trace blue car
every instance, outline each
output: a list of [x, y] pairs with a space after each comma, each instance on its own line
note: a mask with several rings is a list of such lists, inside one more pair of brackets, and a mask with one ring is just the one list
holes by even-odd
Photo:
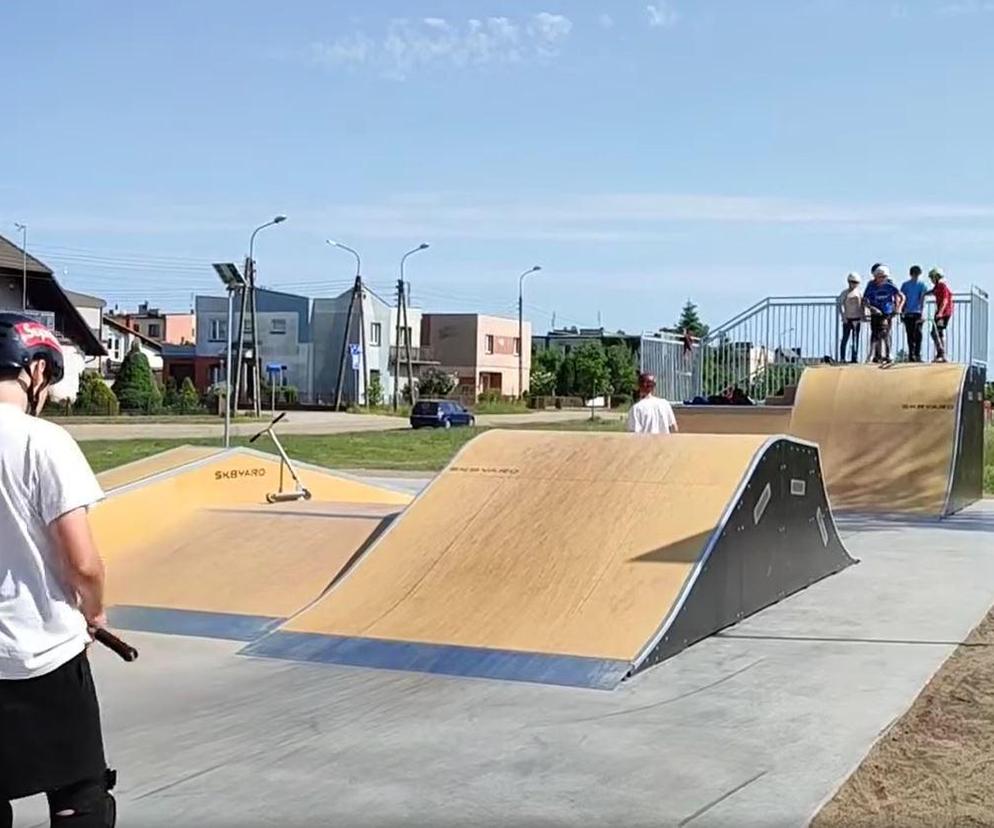
[[414, 405], [410, 418], [411, 428], [448, 428], [456, 426], [475, 426], [475, 416], [458, 402], [445, 400], [438, 401], [426, 400], [421, 400]]

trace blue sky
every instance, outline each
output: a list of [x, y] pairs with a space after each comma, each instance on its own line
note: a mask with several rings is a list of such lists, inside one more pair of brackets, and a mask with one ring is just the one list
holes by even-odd
[[143, 299], [181, 310], [194, 292], [214, 291], [210, 261], [241, 260], [252, 228], [280, 211], [290, 220], [258, 235], [256, 254], [262, 283], [318, 296], [340, 291], [355, 272], [352, 258], [323, 244], [333, 236], [361, 250], [368, 284], [389, 290], [403, 252], [426, 240], [432, 248], [407, 262], [416, 302], [429, 309], [513, 312], [519, 272], [537, 262], [544, 270], [528, 281], [526, 304], [534, 324], [603, 324], [635, 330], [670, 324], [689, 295], [713, 324], [767, 294], [835, 293], [847, 271], [885, 260], [903, 274], [911, 263], [943, 265], [954, 288], [990, 284], [994, 244], [994, 167], [989, 144], [994, 126], [994, 0], [657, 0], [653, 2], [310, 0], [278, 4], [241, 0], [153, 3], [7, 0], [4, 6], [5, 47], [0, 53], [6, 117], [0, 135], [0, 233], [16, 239], [13, 221], [29, 223], [29, 247], [61, 273], [68, 285], [129, 306]]

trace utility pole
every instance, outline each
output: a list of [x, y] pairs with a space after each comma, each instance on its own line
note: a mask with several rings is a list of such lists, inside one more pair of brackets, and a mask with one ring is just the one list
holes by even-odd
[[245, 320], [248, 298], [248, 288], [251, 278], [251, 260], [247, 258], [245, 268], [246, 283], [240, 287], [240, 303], [237, 338], [236, 343], [237, 351], [236, 368], [234, 384], [234, 391], [232, 401], [233, 411], [236, 417], [240, 401], [240, 396], [243, 389], [241, 381], [244, 363], [244, 342]]
[[342, 397], [342, 389], [349, 341], [354, 308], [357, 295], [361, 292], [361, 277], [357, 275], [350, 297], [349, 305], [343, 329], [341, 353], [339, 363], [339, 370], [336, 385], [335, 406], [336, 410], [341, 407]]
[[[360, 280], [358, 287], [359, 293], [359, 311], [358, 315], [360, 332], [360, 342], [362, 371], [361, 386], [364, 405], [368, 411], [369, 405], [369, 378], [367, 358], [366, 328], [364, 311], [365, 297], [365, 293]], [[357, 382], [357, 403], [359, 403], [359, 386]]]
[[[400, 368], [401, 364], [400, 355], [401, 331], [401, 317], [402, 309], [405, 299], [405, 287], [403, 279], [399, 279], [397, 283], [396, 315], [395, 332], [393, 353], [394, 371], [394, 376], [392, 402], [392, 408], [396, 412], [398, 408], [398, 396], [401, 374]], [[412, 393], [413, 398], [413, 389], [411, 389]]]
[[523, 285], [525, 277], [531, 273], [542, 270], [540, 266], [536, 265], [522, 273], [519, 278], [518, 315], [518, 399], [524, 399], [524, 382], [523, 359], [525, 344], [523, 340]]
[[255, 261], [250, 259], [250, 291], [252, 330], [252, 345], [253, 361], [252, 384], [253, 411], [256, 417], [261, 416], [261, 357], [259, 349], [257, 303], [257, 293], [255, 273]]
[[415, 388], [413, 382], [413, 370], [411, 340], [412, 339], [410, 326], [407, 313], [408, 303], [405, 295], [403, 306], [403, 334], [406, 356], [407, 373], [408, 385], [410, 389], [412, 406], [415, 399]]
[[22, 310], [27, 310], [27, 278], [26, 255], [27, 225], [23, 223], [15, 223], [15, 227], [21, 231], [22, 237]]

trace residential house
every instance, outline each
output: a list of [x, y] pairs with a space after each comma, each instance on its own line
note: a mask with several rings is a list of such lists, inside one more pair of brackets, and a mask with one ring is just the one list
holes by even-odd
[[[408, 307], [406, 325], [402, 326], [399, 341], [397, 335], [398, 309], [367, 287], [363, 292], [361, 304], [365, 328], [364, 337], [359, 325], [359, 309], [355, 306], [347, 338], [345, 334], [352, 289], [332, 298], [313, 300], [312, 325], [314, 342], [313, 393], [315, 403], [334, 404], [344, 354], [345, 373], [342, 384], [342, 403], [364, 403], [366, 396], [361, 353], [356, 353], [354, 362], [349, 346], [365, 347], [365, 368], [368, 372], [370, 385], [377, 384], [384, 402], [391, 399], [396, 385], [399, 395], [407, 384], [407, 345], [410, 345], [412, 372], [415, 380], [424, 364], [433, 364], [430, 354], [422, 347], [421, 336], [422, 315], [420, 310]], [[397, 362], [398, 353], [400, 357], [399, 372]]]
[[[64, 290], [66, 295], [90, 329], [101, 343], [107, 344], [104, 335], [104, 323], [103, 319], [106, 302], [101, 298], [69, 290]], [[105, 358], [101, 356], [86, 357], [85, 362], [86, 367], [103, 374]]]
[[163, 368], [162, 343], [144, 335], [122, 323], [115, 317], [107, 316], [104, 320], [104, 342], [107, 352], [104, 375], [108, 379], [115, 377], [126, 355], [136, 346], [145, 355], [154, 374], [161, 379]]
[[61, 396], [74, 399], [78, 390], [79, 376], [87, 366], [87, 361], [97, 359], [105, 354], [102, 343], [59, 284], [50, 268], [30, 254], [24, 256], [21, 248], [0, 235], [0, 310], [26, 313], [52, 328], [63, 345], [66, 370], [64, 379], [55, 390]]
[[[475, 398], [484, 393], [494, 393], [504, 396], [518, 397], [527, 392], [531, 367], [531, 347], [521, 354], [517, 320], [477, 314], [431, 314], [422, 315], [421, 339], [442, 369], [458, 376], [458, 393]], [[523, 329], [525, 343], [532, 341], [530, 323], [524, 322]], [[518, 383], [519, 353], [523, 370], [523, 388]]]
[[196, 316], [194, 312], [182, 313], [168, 313], [152, 307], [146, 302], [139, 304], [137, 312], [119, 312], [116, 307], [111, 315], [119, 322], [148, 338], [171, 344], [194, 344], [196, 340]]
[[[307, 297], [257, 287], [256, 293], [259, 351], [264, 374], [266, 365], [280, 365], [278, 383], [296, 386], [301, 401], [309, 401], [311, 397], [311, 371], [312, 349], [310, 301]], [[192, 355], [192, 377], [199, 392], [204, 393], [212, 385], [225, 380], [225, 363], [228, 339], [228, 297], [196, 296], [196, 343]], [[179, 377], [190, 374], [191, 356], [189, 350], [170, 347], [165, 350], [167, 360], [166, 375]], [[252, 351], [252, 317], [246, 312], [243, 372], [241, 388], [248, 390], [254, 358]], [[233, 316], [233, 355], [237, 363], [240, 302], [236, 294]]]
[[567, 353], [582, 344], [589, 342], [600, 342], [605, 348], [619, 344], [624, 344], [638, 358], [642, 339], [642, 334], [629, 334], [623, 331], [611, 332], [607, 331], [603, 328], [583, 328], [571, 327], [551, 330], [544, 334], [534, 334], [531, 339], [533, 351], [551, 348], [558, 348]]

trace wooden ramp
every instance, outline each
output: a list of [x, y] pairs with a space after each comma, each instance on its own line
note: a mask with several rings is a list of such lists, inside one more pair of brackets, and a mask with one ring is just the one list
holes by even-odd
[[681, 435], [669, 437], [529, 431], [491, 431], [474, 439], [376, 542], [358, 564], [319, 603], [242, 651], [249, 655], [603, 688], [612, 687], [632, 672], [674, 654], [690, 644], [849, 564], [827, 506], [815, 447], [782, 437], [735, 435]]
[[220, 453], [222, 450], [216, 447], [202, 446], [180, 446], [104, 471], [97, 475], [98, 480], [105, 491], [109, 491], [185, 465]]
[[814, 366], [803, 371], [790, 423], [790, 434], [820, 445], [824, 475], [834, 508], [866, 512], [894, 512], [942, 517], [982, 497], [983, 417], [983, 371], [956, 364], [896, 364], [884, 369], [872, 365]]
[[686, 434], [764, 434], [768, 435], [788, 433], [792, 409], [786, 406], [760, 406], [684, 405], [675, 407], [680, 432]]
[[313, 500], [268, 505], [266, 495], [278, 487], [279, 460], [270, 455], [240, 448], [210, 455], [163, 471], [111, 490], [108, 497], [93, 509], [91, 517], [97, 545], [107, 563], [109, 618], [112, 625], [126, 629], [251, 640], [318, 598], [378, 533], [411, 499], [408, 494], [372, 485], [311, 466], [298, 466], [298, 474], [313, 496]]

